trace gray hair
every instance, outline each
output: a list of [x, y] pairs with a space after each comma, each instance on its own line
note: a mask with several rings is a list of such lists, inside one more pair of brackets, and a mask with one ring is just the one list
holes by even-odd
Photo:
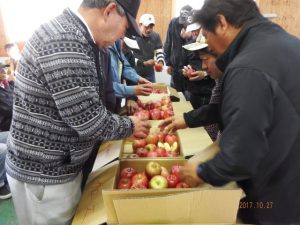
[[103, 8], [107, 7], [110, 3], [115, 3], [117, 6], [117, 12], [118, 12], [120, 16], [125, 16], [125, 12], [121, 5], [115, 0], [83, 0], [81, 4], [81, 7], [90, 8]]

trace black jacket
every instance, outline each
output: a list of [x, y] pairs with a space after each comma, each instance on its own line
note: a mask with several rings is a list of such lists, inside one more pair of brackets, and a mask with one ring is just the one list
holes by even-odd
[[219, 68], [224, 71], [224, 79], [221, 106], [221, 120], [223, 129], [220, 144], [221, 151], [211, 160], [201, 165], [198, 172], [203, 179], [213, 185], [222, 185], [230, 181], [236, 181], [246, 193], [245, 201], [249, 206], [244, 209], [240, 209], [240, 214], [246, 223], [257, 223], [267, 222], [274, 224], [300, 223], [300, 98], [300, 41], [263, 17], [260, 17], [245, 24], [241, 31], [224, 53], [217, 61]]
[[14, 82], [12, 81], [11, 80], [6, 88], [4, 88], [0, 87], [0, 131], [8, 131], [10, 128], [11, 121], [12, 119], [13, 99]]
[[167, 66], [170, 66], [174, 68], [182, 68], [183, 64], [182, 59], [182, 54], [183, 50], [182, 46], [186, 43], [186, 42], [187, 41], [180, 37], [181, 30], [183, 27], [183, 25], [179, 24], [179, 18], [177, 17], [171, 20], [168, 27], [166, 38], [164, 46], [165, 61]]

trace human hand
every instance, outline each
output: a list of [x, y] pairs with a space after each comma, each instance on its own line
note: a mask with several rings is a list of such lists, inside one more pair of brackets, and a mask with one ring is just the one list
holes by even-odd
[[204, 184], [204, 182], [198, 175], [197, 170], [200, 163], [199, 162], [199, 161], [194, 160], [190, 160], [184, 164], [185, 165], [181, 167], [180, 172], [180, 178], [188, 180], [192, 187], [193, 186], [197, 186], [201, 184]]
[[182, 70], [182, 74], [186, 77], [188, 77], [189, 73], [189, 71], [193, 68], [189, 65], [185, 66], [184, 66]]
[[170, 66], [168, 66], [167, 69], [167, 73], [170, 75], [172, 75], [173, 68]]
[[128, 114], [131, 115], [138, 109], [138, 105], [136, 101], [128, 99], [126, 102], [126, 106]]
[[149, 59], [149, 60], [143, 62], [144, 66], [154, 66], [156, 62], [157, 61], [153, 59]]
[[189, 77], [189, 80], [192, 81], [196, 81], [204, 79], [206, 75], [206, 72], [204, 71], [194, 71], [196, 72], [192, 72]]
[[158, 126], [160, 129], [162, 131], [166, 133], [172, 133], [176, 131], [176, 130], [183, 129], [187, 128], [187, 125], [183, 117], [175, 116], [168, 118], [162, 121]]
[[142, 77], [140, 77], [138, 81], [139, 84], [144, 84], [148, 83], [152, 84], [153, 83], [148, 80]]
[[151, 94], [153, 89], [153, 87], [152, 83], [148, 83], [144, 84], [136, 85], [134, 88], [134, 94], [136, 95], [140, 95], [147, 96]]
[[148, 121], [149, 120], [143, 120], [135, 116], [130, 116], [131, 119], [134, 124], [133, 136], [136, 138], [140, 138], [142, 139], [147, 137], [149, 133], [150, 127], [151, 127]]

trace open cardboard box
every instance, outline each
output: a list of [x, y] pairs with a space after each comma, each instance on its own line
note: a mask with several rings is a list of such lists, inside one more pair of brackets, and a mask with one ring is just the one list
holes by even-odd
[[142, 102], [146, 102], [151, 100], [152, 101], [156, 101], [160, 100], [163, 96], [170, 96], [171, 100], [171, 101], [178, 102], [180, 99], [176, 90], [176, 89], [173, 88], [164, 83], [153, 83], [153, 88], [161, 90], [167, 92], [165, 93], [152, 93], [148, 96], [138, 96], [138, 97]]
[[[129, 137], [125, 139], [124, 139], [121, 147], [120, 156], [119, 158], [122, 159], [126, 159], [131, 158], [131, 157], [134, 153], [134, 151], [132, 145], [133, 141], [133, 137]], [[157, 133], [161, 130], [158, 127], [158, 125], [163, 121], [159, 120], [149, 120], [150, 125], [151, 123], [150, 133]], [[183, 148], [182, 147], [181, 142], [181, 138], [185, 138], [183, 136], [178, 134], [178, 132], [175, 132], [176, 135], [178, 140], [177, 141], [179, 149], [178, 148], [179, 153], [176, 158], [180, 157], [183, 158], [184, 156]], [[170, 158], [168, 157], [162, 157], [165, 158]]]
[[[120, 171], [124, 168], [130, 166], [134, 168], [139, 172], [144, 170], [145, 166], [150, 160], [144, 159], [137, 160], [121, 160], [115, 177], [114, 190], [102, 190], [103, 199], [107, 215], [107, 223], [110, 224], [235, 224], [239, 202], [242, 195], [242, 190], [237, 188], [215, 188], [209, 185], [205, 185], [198, 188], [178, 189], [174, 188], [158, 190], [149, 189], [137, 190], [120, 190], [116, 189]], [[151, 159], [151, 161], [156, 161], [169, 170], [173, 164], [178, 164], [182, 165], [185, 161], [184, 159], [162, 159]]]

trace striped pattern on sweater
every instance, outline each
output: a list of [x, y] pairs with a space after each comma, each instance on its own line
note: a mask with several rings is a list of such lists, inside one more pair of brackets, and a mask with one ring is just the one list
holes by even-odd
[[121, 139], [129, 136], [133, 130], [132, 121], [127, 117], [123, 117], [110, 113], [103, 104], [104, 76], [101, 72], [99, 60], [99, 50], [93, 41], [87, 29], [77, 16], [67, 8], [62, 15], [43, 25], [35, 32], [25, 46], [17, 70], [17, 79], [15, 87], [13, 119], [9, 138], [6, 168], [9, 175], [20, 181], [37, 184], [55, 184], [68, 182], [77, 176], [90, 153], [96, 141], [103, 140]]

